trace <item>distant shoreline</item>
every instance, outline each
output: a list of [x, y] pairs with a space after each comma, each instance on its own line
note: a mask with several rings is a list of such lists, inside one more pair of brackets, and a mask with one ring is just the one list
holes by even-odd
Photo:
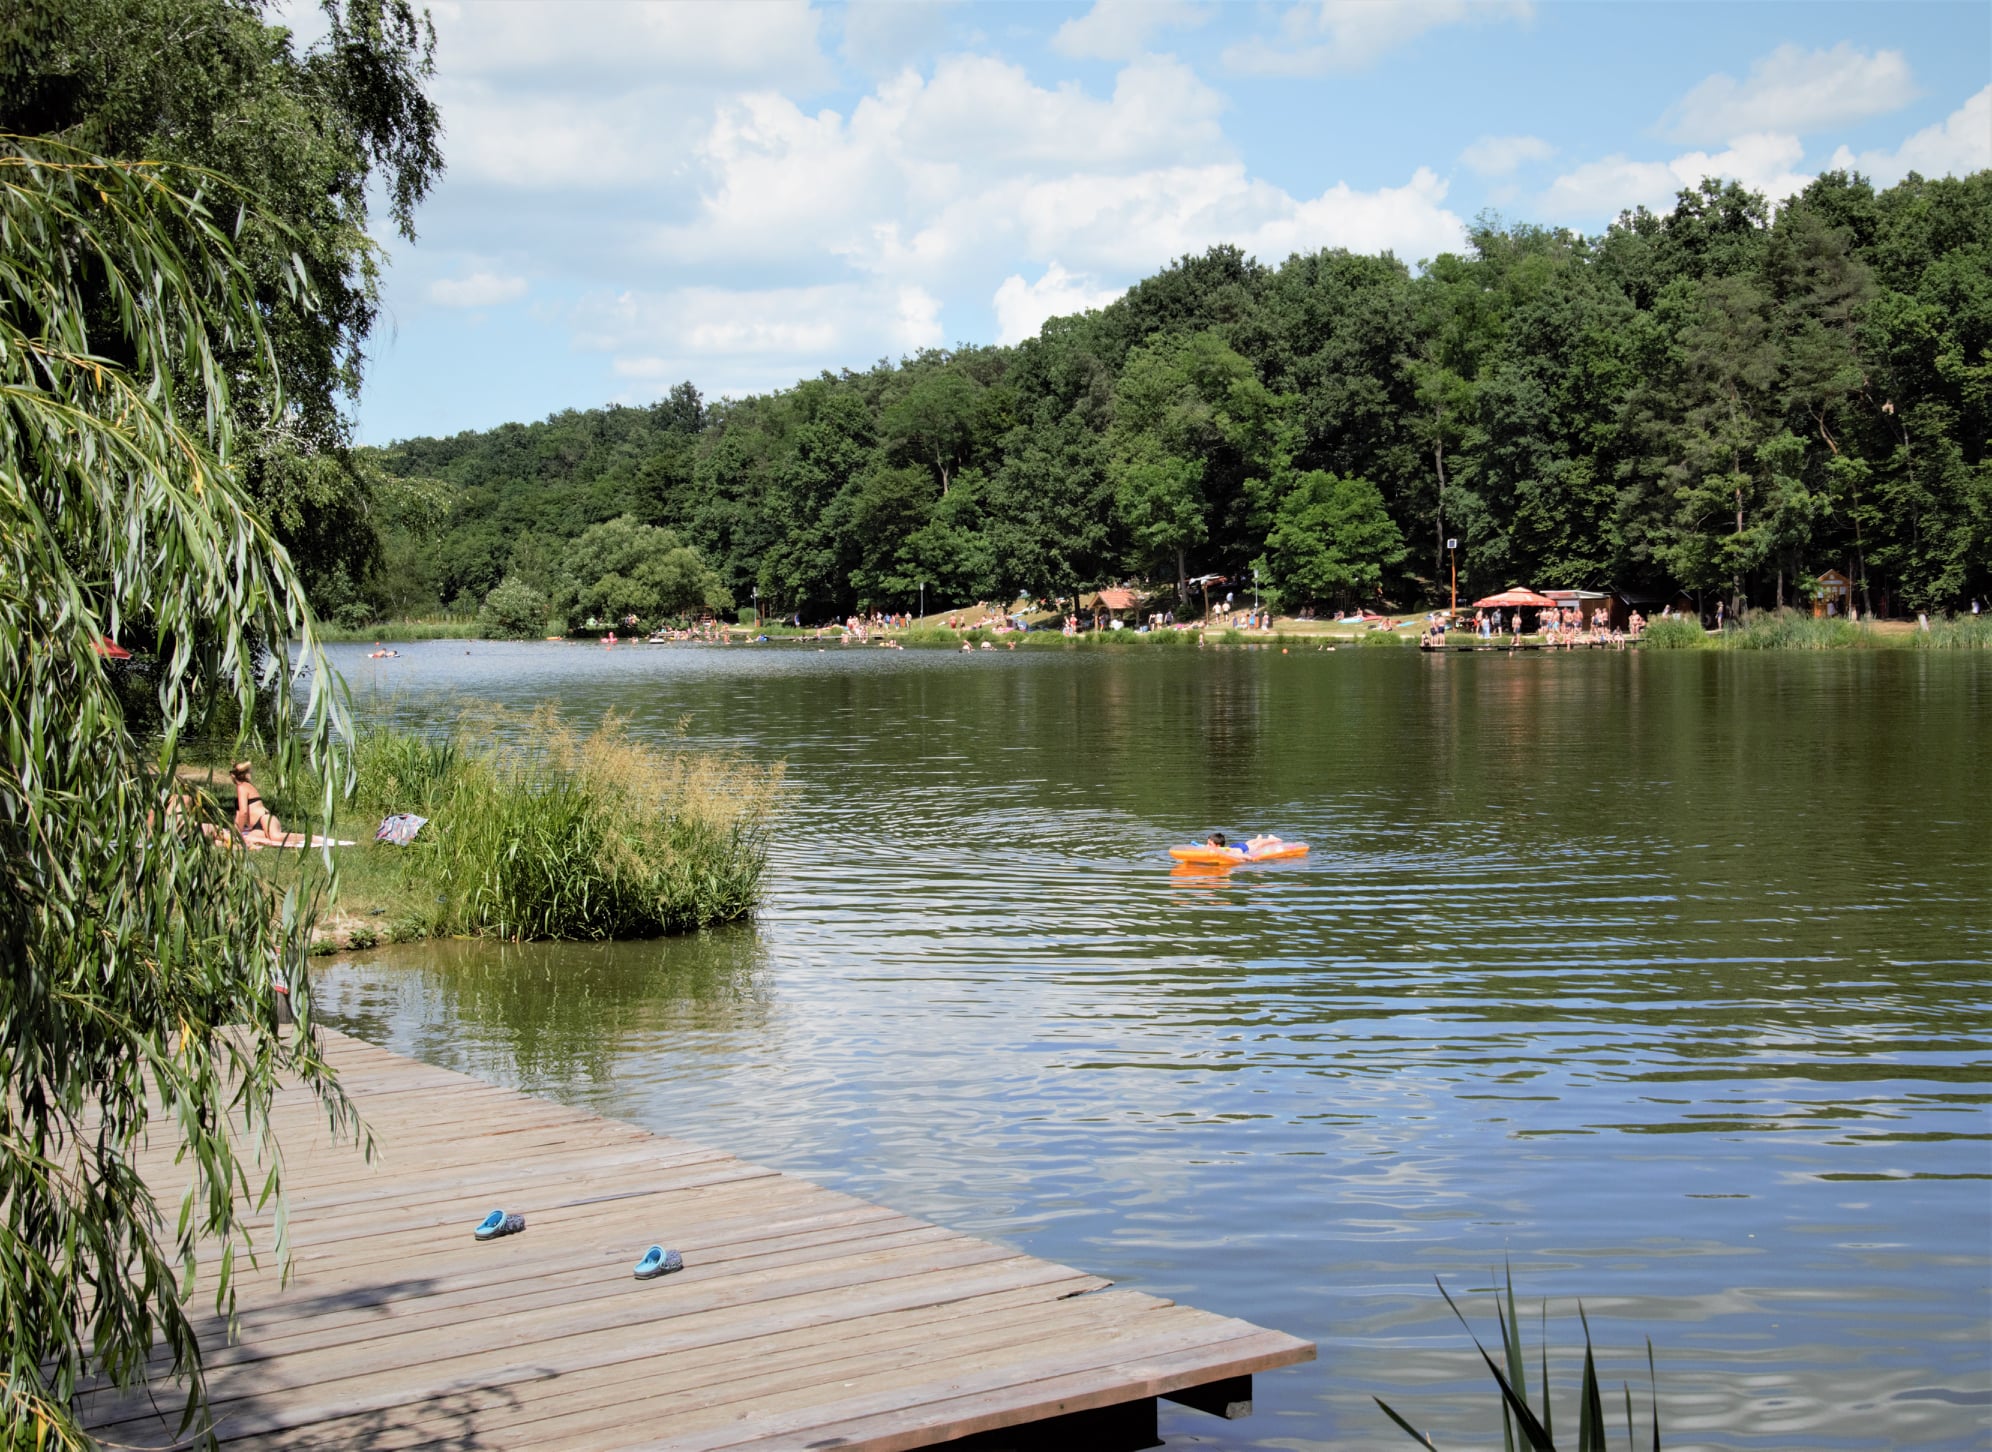
[[[1146, 630], [1088, 631], [1072, 637], [1050, 628], [1021, 632], [983, 627], [953, 629], [937, 622], [871, 630], [861, 643], [840, 627], [728, 626], [729, 643], [809, 644], [844, 649], [876, 649], [888, 644], [921, 650], [975, 648], [1030, 650], [1298, 646], [1325, 649], [1372, 646], [1409, 648], [1418, 645], [1425, 616], [1395, 617], [1390, 628], [1353, 628], [1347, 622], [1282, 619], [1263, 630], [1187, 625]], [[1844, 651], [1913, 649], [1992, 650], [1992, 616], [1954, 616], [1932, 620], [1928, 631], [1909, 619], [1857, 623], [1843, 619], [1818, 619], [1789, 613], [1759, 615], [1719, 633], [1692, 626], [1666, 638], [1625, 642], [1646, 648], [1717, 651]], [[487, 642], [471, 621], [388, 621], [363, 630], [326, 626], [320, 638], [331, 643], [396, 645], [432, 641]], [[1507, 649], [1508, 635], [1485, 639], [1455, 630], [1444, 637], [1449, 651], [1467, 647], [1490, 652]], [[558, 636], [560, 643], [598, 647], [600, 636]], [[1524, 638], [1526, 650], [1560, 649], [1532, 633]], [[1616, 642], [1581, 642], [1577, 649], [1617, 649]], [[618, 639], [618, 645], [649, 644], [642, 633]]]

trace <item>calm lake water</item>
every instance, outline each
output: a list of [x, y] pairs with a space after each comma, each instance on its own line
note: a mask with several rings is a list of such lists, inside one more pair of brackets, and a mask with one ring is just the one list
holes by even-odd
[[[1571, 1430], [1582, 1297], [1610, 1379], [1642, 1390], [1651, 1335], [1669, 1448], [1983, 1447], [1992, 1428], [1992, 1035], [1985, 998], [1992, 953], [1992, 661], [1921, 653], [1424, 658], [1413, 651], [957, 654], [782, 646], [601, 648], [457, 643], [410, 644], [394, 662], [336, 648], [361, 713], [434, 716], [451, 695], [631, 715], [636, 727], [788, 763], [766, 906], [751, 925], [676, 941], [598, 946], [419, 945], [330, 963], [315, 980], [336, 1024], [393, 1049], [698, 1141], [1156, 1293], [1316, 1339], [1319, 1363], [1259, 1378], [1257, 1415], [1236, 1426], [1164, 1406], [1170, 1447], [1407, 1447], [1369, 1400], [1379, 1393], [1450, 1447], [1500, 1445], [1489, 1380], [1432, 1283], [1443, 1278], [1492, 1344], [1491, 1284], [1511, 1263], [1533, 1346], [1542, 1298]], [[1305, 860], [1215, 877], [1173, 876], [1164, 848], [1212, 830], [1270, 829], [1314, 844]]]

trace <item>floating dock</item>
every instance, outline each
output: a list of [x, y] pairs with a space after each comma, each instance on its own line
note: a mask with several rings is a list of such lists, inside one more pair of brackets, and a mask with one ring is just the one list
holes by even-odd
[[[1141, 1293], [894, 1212], [708, 1148], [516, 1093], [327, 1031], [324, 1047], [377, 1143], [374, 1161], [326, 1137], [323, 1114], [307, 1093], [285, 1090], [275, 1115], [288, 1169], [293, 1275], [282, 1287], [272, 1264], [237, 1267], [239, 1338], [211, 1316], [200, 1324], [216, 1436], [227, 1449], [373, 1448], [696, 1449], [1129, 1448], [1155, 1446], [1157, 1396], [1229, 1417], [1250, 1413], [1253, 1374], [1314, 1359], [1311, 1342]], [[137, 1391], [93, 1390], [80, 1402], [87, 1429], [106, 1446], [174, 1445], [183, 1395], [168, 1384]], [[161, 1143], [142, 1166], [171, 1218], [184, 1175]], [[647, 1246], [660, 1242], [683, 1252], [685, 1269], [645, 1283], [630, 1273]], [[494, 1206], [525, 1215], [525, 1231], [479, 1244], [471, 1229]], [[212, 1308], [212, 1267], [205, 1267], [195, 1304]]]

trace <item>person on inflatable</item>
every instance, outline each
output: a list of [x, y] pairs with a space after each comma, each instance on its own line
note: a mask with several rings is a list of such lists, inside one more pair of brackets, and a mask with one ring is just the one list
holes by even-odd
[[1282, 839], [1272, 834], [1259, 834], [1249, 839], [1241, 846], [1231, 844], [1222, 832], [1212, 832], [1206, 839], [1207, 846], [1237, 854], [1244, 859], [1249, 859], [1282, 844]]

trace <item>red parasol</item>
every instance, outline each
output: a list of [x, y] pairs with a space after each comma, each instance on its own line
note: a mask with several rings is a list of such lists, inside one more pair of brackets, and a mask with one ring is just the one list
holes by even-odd
[[1501, 593], [1475, 601], [1474, 608], [1479, 609], [1512, 607], [1545, 608], [1554, 606], [1555, 602], [1546, 597], [1524, 588], [1515, 587]]

